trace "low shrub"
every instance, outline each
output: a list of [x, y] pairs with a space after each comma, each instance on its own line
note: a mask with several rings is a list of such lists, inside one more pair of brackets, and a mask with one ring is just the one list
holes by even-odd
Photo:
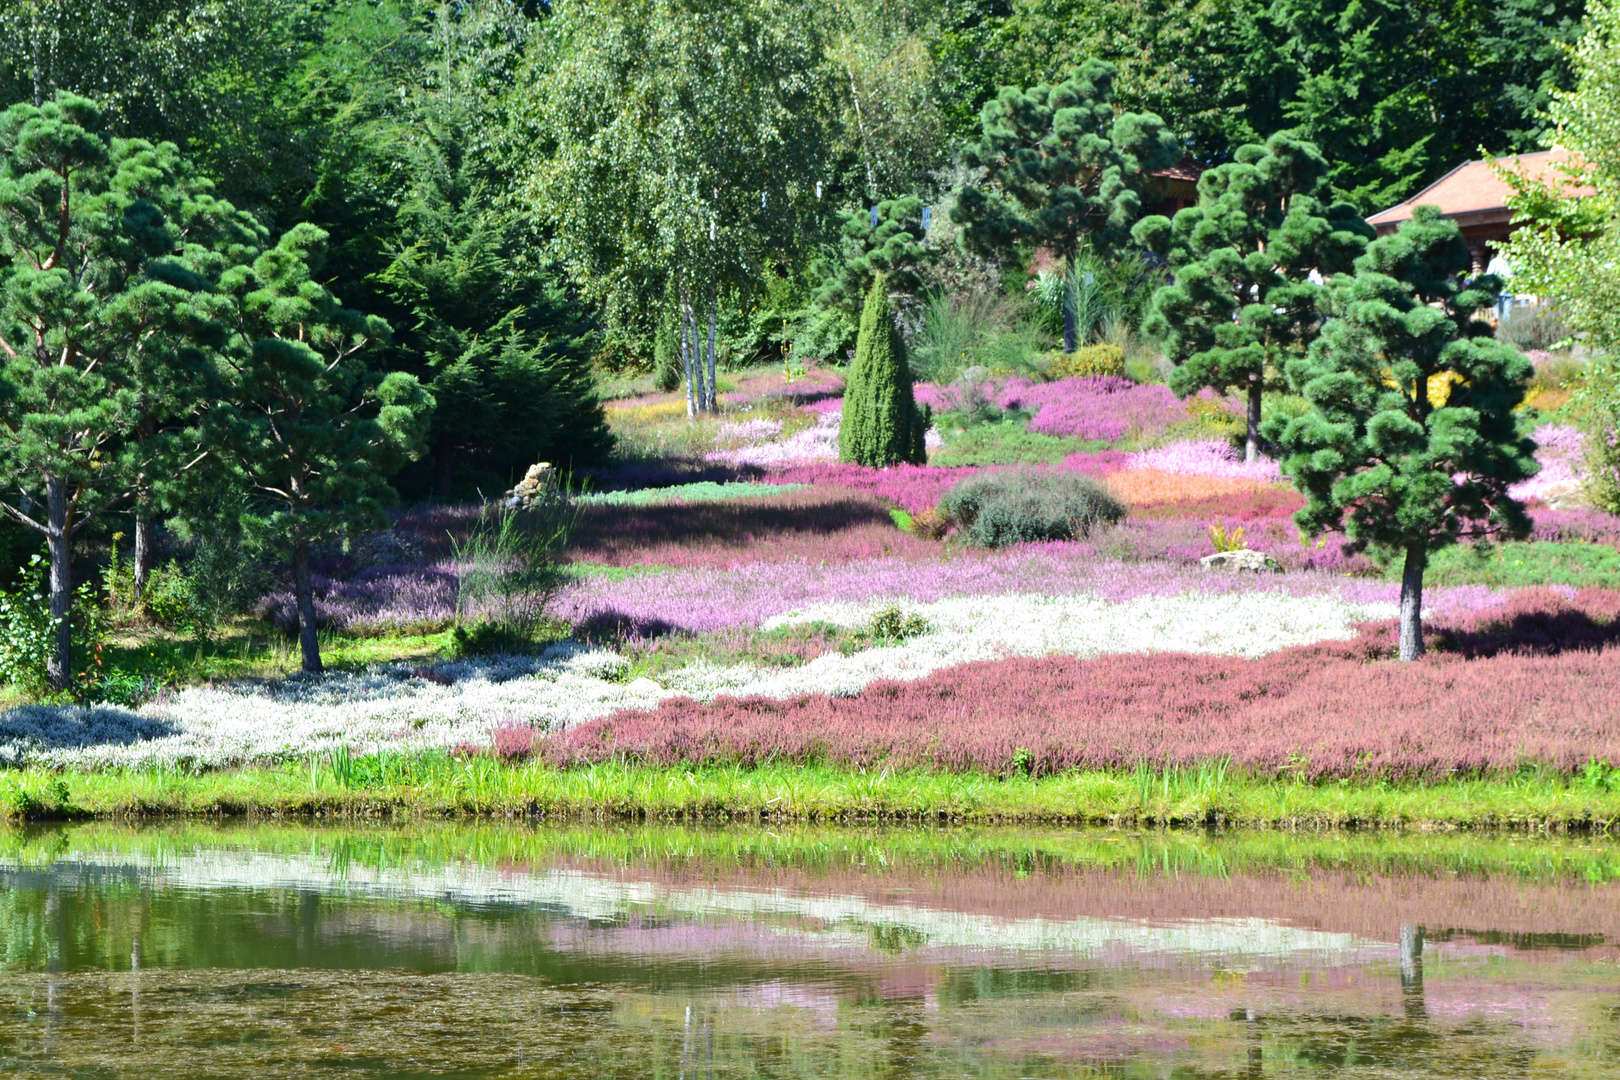
[[1545, 350], [1572, 336], [1572, 330], [1557, 311], [1543, 304], [1529, 304], [1513, 306], [1497, 326], [1495, 337], [1524, 351]]
[[1068, 354], [1057, 352], [1049, 354], [1045, 369], [1047, 375], [1054, 379], [1078, 377], [1112, 376], [1121, 377], [1126, 375], [1125, 351], [1117, 345], [1101, 343], [1081, 347]]
[[941, 499], [940, 510], [969, 544], [985, 547], [1001, 547], [1012, 543], [1083, 538], [1100, 526], [1117, 524], [1127, 513], [1125, 506], [1090, 479], [1070, 471], [1023, 469], [978, 475], [958, 483]]

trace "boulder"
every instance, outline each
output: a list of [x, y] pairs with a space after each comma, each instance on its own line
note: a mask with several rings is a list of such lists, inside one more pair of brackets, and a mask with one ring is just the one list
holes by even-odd
[[558, 489], [557, 473], [549, 463], [541, 462], [529, 467], [521, 481], [513, 489], [501, 495], [500, 504], [509, 509], [527, 509], [554, 498]]
[[1265, 553], [1249, 549], [1240, 549], [1231, 551], [1220, 552], [1204, 557], [1200, 561], [1204, 568], [1240, 573], [1244, 572], [1257, 573], [1281, 572], [1281, 566], [1274, 558]]

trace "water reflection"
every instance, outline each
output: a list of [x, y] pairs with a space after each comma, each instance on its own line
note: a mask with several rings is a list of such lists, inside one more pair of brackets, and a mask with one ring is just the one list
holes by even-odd
[[340, 1068], [397, 1076], [537, 1077], [1352, 1076], [1609, 1076], [1620, 1066], [1620, 848], [1606, 842], [1106, 833], [609, 830], [447, 827], [423, 830], [123, 829], [98, 825], [0, 837], [0, 1069], [102, 1076], [312, 1075]]

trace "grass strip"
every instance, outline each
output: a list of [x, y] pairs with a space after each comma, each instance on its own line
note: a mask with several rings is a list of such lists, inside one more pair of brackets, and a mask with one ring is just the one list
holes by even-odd
[[1428, 784], [1355, 779], [1320, 783], [1242, 776], [1217, 763], [1192, 768], [1127, 772], [1082, 771], [1039, 777], [784, 765], [685, 768], [616, 763], [559, 769], [536, 761], [507, 764], [491, 758], [436, 755], [350, 759], [341, 754], [324, 760], [199, 774], [173, 770], [115, 770], [85, 773], [22, 769], [0, 776], [0, 812], [12, 819], [258, 815], [329, 817], [402, 816], [491, 816], [686, 821], [944, 821], [962, 823], [1039, 822], [1110, 825], [1200, 825], [1307, 828], [1487, 828], [1606, 831], [1620, 819], [1620, 787], [1611, 775], [1563, 777], [1532, 769], [1508, 776], [1452, 779]]

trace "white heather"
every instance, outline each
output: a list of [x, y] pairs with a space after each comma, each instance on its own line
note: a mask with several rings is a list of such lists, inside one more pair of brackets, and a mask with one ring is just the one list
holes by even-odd
[[[293, 679], [273, 685], [193, 688], [134, 712], [112, 708], [23, 707], [0, 716], [0, 756], [16, 761], [95, 767], [185, 763], [197, 768], [289, 760], [347, 745], [358, 755], [382, 749], [410, 751], [490, 744], [494, 728], [516, 722], [552, 732], [624, 709], [646, 709], [679, 695], [706, 701], [723, 694], [785, 698], [810, 692], [852, 696], [877, 679], [919, 679], [943, 668], [979, 660], [1061, 654], [1089, 657], [1112, 653], [1186, 652], [1254, 657], [1287, 647], [1354, 636], [1354, 623], [1395, 617], [1395, 604], [1352, 604], [1326, 597], [1296, 597], [1267, 592], [1230, 595], [1183, 594], [1109, 602], [1093, 596], [1002, 595], [902, 604], [928, 622], [929, 630], [903, 643], [845, 655], [832, 652], [789, 671], [697, 663], [665, 676], [662, 684], [645, 678], [622, 683], [626, 661], [611, 652], [561, 645], [538, 658], [440, 665], [429, 672], [447, 686], [405, 665], [316, 680]], [[857, 628], [893, 602], [812, 605], [771, 618], [763, 629], [816, 621]]]

